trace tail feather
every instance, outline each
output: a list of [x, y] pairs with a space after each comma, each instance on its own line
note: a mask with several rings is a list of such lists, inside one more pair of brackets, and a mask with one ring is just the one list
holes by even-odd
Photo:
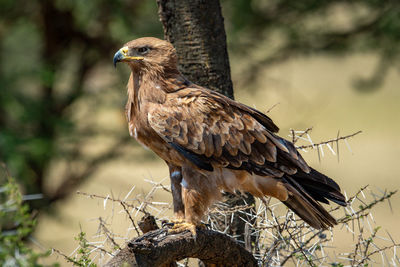
[[311, 226], [317, 229], [325, 229], [333, 226], [337, 224], [336, 220], [330, 215], [322, 205], [317, 202], [318, 201], [329, 204], [328, 199], [340, 205], [345, 206], [346, 204], [345, 197], [340, 192], [339, 186], [330, 178], [312, 169], [310, 173], [299, 172], [299, 173], [292, 176], [286, 176], [282, 178], [289, 193], [289, 198], [283, 202], [286, 206], [292, 210], [301, 218]]
[[293, 178], [298, 179], [300, 179], [305, 182], [310, 183], [316, 183], [320, 185], [324, 185], [332, 190], [340, 191], [340, 187], [339, 186], [334, 180], [310, 167], [311, 171], [308, 173], [302, 172], [300, 171], [293, 176]]
[[329, 204], [328, 200], [332, 201], [342, 206], [346, 206], [346, 201], [344, 197], [340, 192], [336, 191], [332, 191], [324, 190], [324, 188], [312, 185], [302, 184], [303, 189], [306, 191], [317, 200], [324, 203]]
[[346, 206], [346, 199], [340, 191], [340, 187], [334, 180], [319, 172], [312, 168], [310, 173], [305, 173], [300, 171], [291, 177], [296, 180], [308, 194], [312, 195], [316, 200], [326, 203], [330, 200], [342, 206]]
[[336, 220], [315, 200], [295, 181], [289, 177], [283, 178], [286, 183], [285, 185], [289, 192], [289, 197], [286, 201], [282, 202], [293, 211], [301, 218], [311, 226], [317, 229], [325, 229], [333, 226], [337, 224]]

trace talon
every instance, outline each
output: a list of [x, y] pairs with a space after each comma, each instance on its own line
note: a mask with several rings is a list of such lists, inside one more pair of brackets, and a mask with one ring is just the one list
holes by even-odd
[[184, 223], [184, 218], [174, 218], [170, 220], [169, 221], [165, 220], [162, 221], [162, 226], [165, 227], [169, 227], [173, 228], [174, 226], [178, 224], [178, 225]]
[[187, 230], [189, 230], [195, 238], [197, 236], [196, 227], [196, 225], [191, 223], [185, 222], [182, 222], [174, 224], [174, 226], [170, 229], [168, 231], [169, 234], [174, 234], [181, 233]]
[[180, 224], [184, 222], [184, 218], [181, 218], [177, 217], [179, 218], [175, 218], [169, 221], [172, 223], [175, 224]]
[[172, 221], [171, 222], [166, 220], [165, 220], [164, 219], [161, 223], [162, 227], [171, 227], [176, 223]]

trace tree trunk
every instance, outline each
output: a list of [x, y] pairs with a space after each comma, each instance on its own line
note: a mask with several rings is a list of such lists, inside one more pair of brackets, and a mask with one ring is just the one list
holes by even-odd
[[230, 73], [230, 68], [226, 42], [226, 37], [220, 4], [218, 0], [157, 0], [159, 8], [159, 16], [163, 26], [165, 39], [172, 43], [175, 47], [177, 51], [180, 71], [191, 81], [205, 87], [219, 92], [233, 98], [233, 88]]
[[[159, 16], [163, 26], [165, 39], [172, 43], [177, 51], [180, 71], [191, 81], [206, 88], [217, 91], [233, 99], [233, 89], [230, 72], [230, 68], [226, 40], [226, 36], [220, 4], [218, 0], [157, 0], [159, 11]], [[220, 226], [220, 231], [229, 226], [228, 234], [237, 236], [239, 240], [244, 241], [249, 240], [250, 233], [245, 233], [245, 221], [241, 219], [239, 215], [235, 214], [234, 219], [228, 225]], [[244, 199], [240, 197], [230, 194], [226, 194], [226, 202], [232, 207], [246, 204], [251, 205], [255, 203], [254, 197], [249, 194]], [[248, 222], [251, 218], [243, 218]], [[251, 210], [247, 210], [246, 213], [251, 213]]]

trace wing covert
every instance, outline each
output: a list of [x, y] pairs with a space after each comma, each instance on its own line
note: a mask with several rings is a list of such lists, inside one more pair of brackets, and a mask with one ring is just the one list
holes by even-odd
[[[148, 120], [151, 127], [156, 131], [158, 135], [199, 168], [211, 171], [213, 166], [244, 170], [264, 176], [282, 177], [285, 173], [290, 174], [296, 173], [298, 168], [309, 173], [309, 168], [295, 148], [292, 143], [277, 136], [265, 126], [250, 112], [232, 104], [227, 100], [218, 95], [201, 90], [188, 88], [171, 94], [165, 103], [154, 105], [148, 115]], [[266, 118], [272, 122], [266, 115], [261, 114]]]

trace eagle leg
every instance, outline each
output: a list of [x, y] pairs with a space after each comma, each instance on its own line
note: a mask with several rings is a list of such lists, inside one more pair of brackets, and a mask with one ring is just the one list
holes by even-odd
[[211, 176], [209, 177], [198, 170], [191, 165], [186, 166], [184, 165], [181, 169], [181, 188], [184, 211], [184, 221], [180, 223], [175, 224], [172, 229], [170, 229], [169, 233], [176, 233], [188, 230], [196, 237], [196, 227], [203, 228], [207, 228], [201, 221], [202, 218], [210, 205], [220, 196], [220, 192], [215, 183], [215, 179]]
[[188, 230], [192, 233], [193, 237], [197, 237], [196, 228], [198, 227], [206, 230], [206, 225], [201, 222], [201, 219], [205, 212], [207, 206], [207, 200], [202, 198], [202, 194], [197, 190], [193, 188], [188, 190], [188, 185], [185, 178], [182, 182], [183, 184], [182, 193], [184, 205], [185, 215], [184, 219], [175, 223], [172, 228], [168, 230], [168, 234], [175, 234], [183, 232]]
[[193, 237], [196, 237], [197, 235], [196, 231], [196, 227], [205, 227], [204, 225], [200, 224], [201, 225], [196, 225], [190, 222], [182, 222], [178, 223], [175, 223], [172, 228], [168, 230], [168, 233], [171, 234], [175, 234], [183, 232], [187, 230], [188, 230], [192, 233]]
[[171, 184], [171, 188], [173, 199], [174, 219], [171, 221], [175, 223], [183, 222], [185, 217], [185, 210], [184, 205], [182, 199], [182, 184], [181, 186], [182, 178], [182, 172], [181, 167], [179, 167], [169, 163], [167, 163], [169, 168]]

